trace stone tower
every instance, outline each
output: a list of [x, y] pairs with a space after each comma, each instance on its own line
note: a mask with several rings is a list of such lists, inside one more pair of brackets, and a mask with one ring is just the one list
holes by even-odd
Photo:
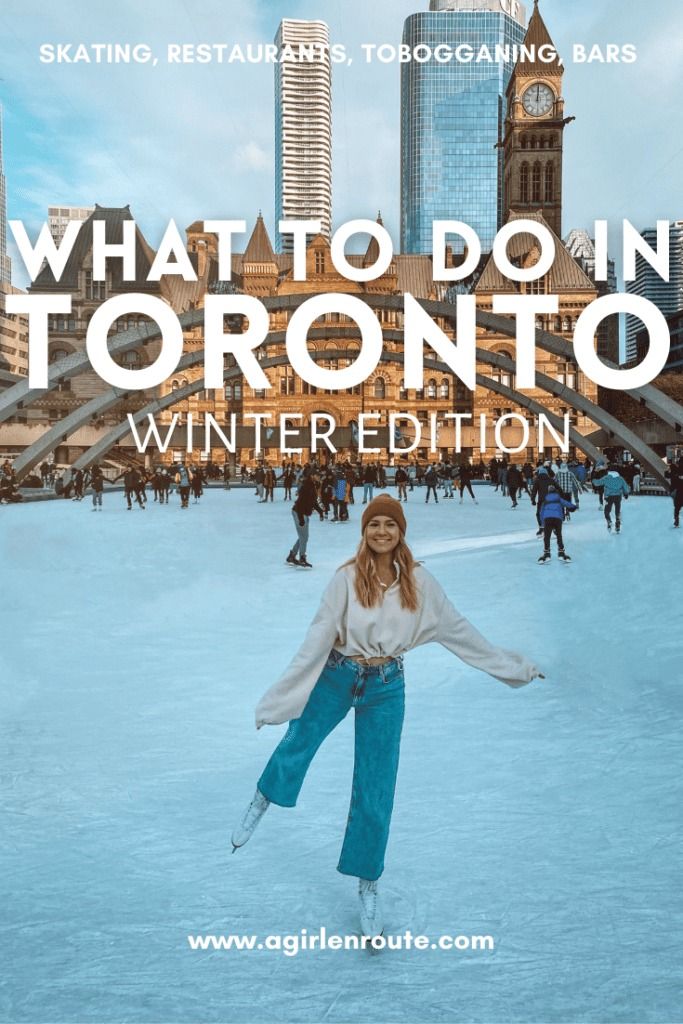
[[557, 235], [561, 238], [563, 133], [565, 125], [575, 118], [564, 118], [564, 101], [562, 97], [563, 68], [536, 1], [520, 56], [507, 89], [507, 111], [503, 143], [504, 153], [504, 223], [511, 213], [540, 213]]

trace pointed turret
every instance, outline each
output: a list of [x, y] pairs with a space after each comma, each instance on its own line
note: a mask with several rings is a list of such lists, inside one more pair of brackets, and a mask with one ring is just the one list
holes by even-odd
[[[537, 73], [546, 76], [562, 76], [563, 68], [552, 39], [539, 9], [538, 0], [535, 0], [534, 7], [529, 23], [523, 45], [535, 54], [535, 60], [523, 61], [523, 69], [525, 74]], [[538, 54], [541, 47], [546, 47], [546, 52], [555, 51], [554, 59], [548, 62], [540, 60]]]
[[[380, 255], [379, 243], [376, 238], [372, 236], [367, 250], [363, 260], [363, 267], [366, 267], [375, 265], [379, 259]], [[381, 212], [378, 212], [376, 223], [383, 226]]]
[[242, 259], [242, 277], [244, 290], [248, 293], [264, 295], [272, 294], [277, 285], [279, 271], [273, 248], [260, 209], [253, 231]]
[[256, 222], [242, 260], [246, 264], [258, 264], [271, 263], [276, 265], [275, 254], [260, 210]]

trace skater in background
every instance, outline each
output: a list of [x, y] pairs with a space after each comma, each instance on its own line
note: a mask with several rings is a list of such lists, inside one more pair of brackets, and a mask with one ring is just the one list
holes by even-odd
[[603, 484], [604, 478], [607, 474], [607, 468], [604, 460], [598, 460], [592, 474], [591, 481], [592, 486], [595, 492], [598, 493], [600, 506], [602, 509], [604, 501], [603, 489]]
[[679, 528], [680, 524], [680, 513], [683, 506], [683, 457], [677, 463], [673, 465], [666, 471], [666, 475], [669, 480], [670, 492], [673, 500], [674, 514], [674, 528]]
[[521, 489], [523, 481], [522, 473], [516, 465], [512, 464], [507, 471], [507, 487], [512, 503], [511, 507], [514, 509], [518, 506], [517, 498], [518, 492]]
[[324, 510], [319, 504], [316, 484], [316, 480], [310, 466], [305, 466], [302, 479], [297, 497], [292, 507], [292, 515], [297, 535], [297, 539], [286, 559], [287, 564], [309, 568], [313, 567], [307, 559], [307, 552], [310, 516], [314, 510], [318, 512], [321, 522], [324, 518]]
[[501, 493], [503, 497], [507, 496], [508, 478], [508, 465], [507, 461], [504, 457], [499, 464], [497, 481], [501, 489]]
[[538, 525], [537, 536], [542, 536], [544, 532], [543, 524], [540, 513], [542, 503], [546, 496], [549, 488], [552, 483], [552, 479], [548, 471], [547, 467], [544, 465], [538, 467], [534, 480], [531, 493], [531, 497], [532, 505], [536, 505], [536, 517]]
[[21, 500], [18, 490], [15, 471], [8, 460], [5, 460], [0, 471], [0, 503], [7, 504]]
[[203, 477], [201, 469], [198, 467], [193, 465], [191, 468], [192, 477], [191, 478], [191, 487], [194, 499], [194, 503], [198, 503], [203, 494]]
[[438, 481], [438, 476], [436, 468], [432, 463], [429, 467], [424, 475], [424, 479], [427, 489], [425, 503], [429, 502], [430, 493], [433, 493], [435, 503], [438, 503], [438, 497], [436, 488]]
[[328, 520], [330, 509], [333, 505], [334, 501], [335, 485], [335, 477], [329, 467], [322, 478], [320, 492], [320, 500], [324, 510], [324, 518]]
[[[562, 461], [559, 466], [555, 478], [554, 483], [564, 498], [569, 502], [573, 501], [579, 507], [579, 484], [576, 477], [569, 467], [566, 461]], [[571, 518], [568, 510], [565, 510], [565, 519]]]
[[545, 562], [551, 559], [550, 543], [553, 532], [556, 536], [559, 558], [564, 561], [572, 561], [565, 550], [562, 533], [562, 527], [565, 510], [576, 511], [579, 507], [566, 500], [559, 491], [555, 484], [551, 483], [548, 487], [544, 498], [539, 501], [539, 510], [540, 520], [543, 528], [544, 552], [538, 559], [539, 563]]
[[257, 498], [260, 503], [265, 502], [264, 491], [265, 470], [262, 464], [255, 469], [254, 480], [256, 487], [256, 494]]
[[189, 499], [192, 482], [192, 471], [182, 462], [178, 465], [175, 477], [175, 482], [178, 488], [181, 500], [181, 509], [185, 509], [189, 508]]
[[398, 500], [401, 501], [407, 502], [407, 485], [409, 481], [408, 473], [405, 468], [399, 466], [396, 471], [395, 478], [398, 494]]
[[286, 467], [283, 474], [284, 500], [292, 500], [292, 496], [291, 491], [295, 481], [296, 477], [295, 471], [292, 463], [289, 463]]
[[640, 464], [637, 460], [633, 465], [633, 477], [631, 486], [633, 495], [640, 495], [640, 487], [642, 471]]
[[447, 460], [442, 466], [439, 476], [443, 482], [443, 495], [444, 499], [454, 497], [453, 490], [453, 468], [449, 460]]
[[266, 503], [269, 499], [273, 503], [274, 497], [274, 490], [276, 481], [275, 470], [266, 463], [264, 474], [264, 500]]
[[377, 468], [373, 465], [369, 463], [363, 470], [362, 483], [363, 481], [363, 499], [362, 503], [365, 504], [373, 499], [375, 487], [378, 483]]
[[72, 500], [77, 501], [81, 501], [84, 496], [84, 475], [83, 470], [79, 468], [76, 471], [73, 477], [74, 496]]
[[168, 470], [164, 467], [159, 468], [158, 477], [159, 499], [160, 504], [168, 504], [169, 498], [169, 492], [171, 484], [171, 479]]
[[467, 463], [461, 463], [459, 469], [459, 481], [460, 503], [463, 504], [464, 491], [467, 490], [475, 504], [478, 504], [477, 500], [472, 489], [471, 481], [472, 479], [472, 467]]
[[619, 534], [621, 527], [621, 505], [622, 497], [627, 501], [629, 494], [629, 486], [619, 472], [616, 464], [612, 463], [609, 467], [607, 473], [597, 481], [593, 478], [593, 485], [600, 488], [604, 496], [604, 514], [608, 531], [612, 530], [611, 512], [613, 507], [615, 512], [615, 531]]
[[132, 497], [134, 496], [140, 508], [144, 510], [144, 506], [139, 494], [139, 473], [135, 467], [129, 466], [125, 471], [123, 475], [124, 487], [124, 491], [127, 504], [127, 510], [132, 510]]
[[146, 493], [146, 477], [145, 473], [137, 468], [134, 468], [134, 483], [136, 498], [143, 509], [146, 505], [147, 498]]
[[321, 744], [353, 706], [355, 710], [355, 752], [351, 802], [337, 871], [358, 878], [361, 926], [364, 936], [380, 936], [384, 927], [378, 900], [378, 879], [382, 876], [392, 813], [404, 711], [403, 654], [427, 642], [437, 641], [468, 664], [513, 687], [522, 686], [541, 676], [538, 668], [524, 656], [492, 646], [453, 606], [437, 581], [416, 561], [406, 543], [406, 520], [400, 502], [383, 494], [368, 505], [362, 515], [360, 545], [354, 557], [337, 571], [322, 595], [321, 603], [301, 648], [282, 677], [262, 697], [256, 709], [256, 727], [289, 722], [289, 727], [260, 776], [254, 797], [232, 835], [233, 852], [247, 842], [270, 803], [294, 808], [311, 761]]
[[91, 470], [91, 477], [90, 482], [93, 492], [93, 511], [102, 510], [103, 500], [104, 476], [99, 464], [94, 464]]

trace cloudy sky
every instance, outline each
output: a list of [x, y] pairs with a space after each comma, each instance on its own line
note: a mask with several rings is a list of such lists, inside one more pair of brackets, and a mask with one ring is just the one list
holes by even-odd
[[[329, 23], [332, 40], [346, 44], [354, 65], [333, 68], [334, 222], [381, 213], [397, 243], [399, 234], [399, 65], [362, 64], [361, 42], [399, 43], [405, 16], [428, 7], [428, 0], [151, 0], [53, 0], [4, 0], [0, 29], [1, 48], [0, 99], [4, 108], [4, 152], [9, 214], [37, 230], [50, 204], [128, 205], [153, 246], [171, 216], [183, 227], [198, 218], [239, 217], [251, 224], [260, 207], [273, 228], [273, 65], [265, 65], [141, 65], [43, 65], [39, 60], [40, 43], [147, 43], [163, 56], [169, 43], [271, 42], [281, 17], [322, 18]], [[604, 216], [614, 223], [626, 216], [641, 228], [657, 220], [683, 218], [680, 184], [683, 155], [683, 6], [676, 0], [642, 3], [632, 0], [541, 0], [541, 10], [567, 67], [563, 86], [567, 113], [577, 117], [565, 132], [565, 232]], [[639, 50], [636, 64], [571, 64], [572, 43], [635, 43]], [[14, 251], [16, 283], [23, 284], [21, 265]]]

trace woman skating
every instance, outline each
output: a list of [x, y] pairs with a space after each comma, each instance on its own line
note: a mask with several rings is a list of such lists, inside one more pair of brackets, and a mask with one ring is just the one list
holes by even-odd
[[328, 586], [302, 646], [282, 678], [263, 695], [256, 709], [256, 725], [291, 723], [258, 780], [256, 794], [232, 836], [234, 850], [246, 844], [270, 802], [289, 808], [295, 805], [308, 768], [318, 748], [353, 706], [355, 710], [355, 757], [351, 801], [345, 836], [337, 871], [358, 877], [362, 933], [373, 936], [383, 933], [376, 883], [383, 871], [392, 811], [404, 710], [403, 653], [435, 640], [467, 662], [511, 686], [522, 686], [541, 674], [534, 664], [520, 655], [493, 646], [454, 609], [438, 582], [415, 561], [405, 541], [406, 522], [401, 503], [383, 494], [367, 505], [362, 518], [362, 539], [355, 557], [337, 571]]

